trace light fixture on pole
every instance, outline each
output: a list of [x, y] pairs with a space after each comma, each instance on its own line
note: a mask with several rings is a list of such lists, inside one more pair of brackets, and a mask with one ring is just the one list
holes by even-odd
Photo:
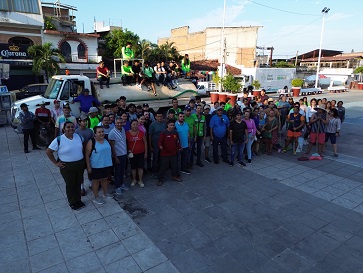
[[[219, 74], [221, 81], [224, 75], [225, 59], [225, 57], [224, 59], [225, 47], [224, 36], [225, 22], [226, 4], [226, 0], [224, 0], [224, 7], [223, 16], [222, 31], [221, 36], [221, 40], [220, 63], [220, 69]], [[219, 92], [223, 91], [222, 90], [222, 85], [220, 82], [219, 87]]]
[[322, 23], [322, 27], [320, 40], [319, 53], [318, 58], [318, 62], [316, 76], [315, 84], [315, 88], [317, 88], [318, 84], [319, 76], [320, 64], [321, 58], [322, 44], [324, 28], [325, 20], [325, 15], [329, 12], [330, 8], [324, 7], [325, 8], [321, 11], [322, 13], [323, 18]]

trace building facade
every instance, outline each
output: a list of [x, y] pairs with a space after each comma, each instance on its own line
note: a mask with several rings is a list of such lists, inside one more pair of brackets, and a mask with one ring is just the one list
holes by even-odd
[[29, 46], [42, 43], [42, 30], [44, 24], [40, 0], [0, 0], [0, 62], [10, 64], [10, 76], [8, 80], [4, 80], [3, 84], [7, 85], [9, 90], [20, 88], [30, 83], [38, 82], [40, 80], [32, 71], [32, 61], [27, 52]]
[[[220, 59], [221, 54], [223, 54], [225, 58], [225, 63], [234, 66], [242, 68], [245, 67], [255, 67], [255, 62], [256, 50], [259, 26], [241, 27], [225, 27], [224, 31], [225, 45], [223, 45], [221, 40], [222, 34], [222, 27], [209, 27], [204, 30], [199, 32], [189, 33], [189, 26], [184, 26], [178, 28], [172, 29], [170, 37], [162, 38], [158, 39], [158, 46], [167, 43], [173, 43], [181, 55], [188, 54], [191, 61], [210, 60]], [[222, 53], [221, 50], [224, 46], [226, 52]]]

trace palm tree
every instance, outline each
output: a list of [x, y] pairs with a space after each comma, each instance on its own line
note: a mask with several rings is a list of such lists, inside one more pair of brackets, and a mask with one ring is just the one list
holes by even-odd
[[144, 59], [145, 59], [145, 58], [151, 47], [151, 43], [148, 41], [144, 39], [140, 41], [138, 45], [139, 45], [139, 47], [141, 54], [141, 58]]
[[51, 43], [46, 43], [43, 45], [34, 45], [29, 47], [28, 50], [29, 55], [33, 58], [33, 71], [36, 75], [40, 75], [41, 71], [44, 70], [47, 82], [49, 82], [49, 77], [54, 75], [58, 73], [60, 69], [58, 62], [64, 63], [65, 59], [63, 55], [58, 50], [53, 47]]

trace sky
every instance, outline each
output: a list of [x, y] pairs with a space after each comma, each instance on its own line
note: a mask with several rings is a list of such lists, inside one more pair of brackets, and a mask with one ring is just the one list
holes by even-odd
[[[331, 9], [325, 17], [322, 48], [347, 52], [363, 52], [363, 36], [359, 24], [361, 3], [357, 0], [253, 0], [226, 0], [226, 7], [225, 26], [262, 26], [258, 32], [257, 46], [264, 47], [274, 47], [274, 53], [273, 58], [288, 58], [319, 48], [323, 19], [321, 11], [325, 6]], [[181, 1], [161, 0], [152, 1], [148, 0], [131, 1], [121, 0], [110, 0], [104, 1], [104, 8], [97, 0], [60, 0], [61, 3], [75, 6], [79, 10], [75, 12], [78, 32], [92, 32], [94, 19], [108, 25], [114, 25], [121, 26], [139, 35], [140, 38], [156, 43], [158, 38], [170, 36], [170, 29], [185, 26], [190, 26], [189, 32], [201, 31], [207, 27], [221, 27], [223, 23], [223, 14], [224, 0], [185, 0]], [[262, 54], [262, 49], [257, 51]]]

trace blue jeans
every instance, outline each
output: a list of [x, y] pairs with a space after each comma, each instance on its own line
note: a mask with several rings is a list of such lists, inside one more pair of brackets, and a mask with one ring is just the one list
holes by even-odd
[[237, 151], [238, 153], [238, 162], [242, 162], [244, 149], [245, 149], [245, 142], [241, 142], [243, 143], [235, 143], [231, 144], [231, 162], [234, 163], [234, 159], [235, 157]]
[[[252, 133], [251, 133], [249, 134], [248, 135], [248, 143], [246, 145], [247, 154], [249, 161], [252, 157], [252, 145], [254, 141], [254, 137], [253, 139], [252, 137]], [[252, 140], [250, 139], [252, 138]]]
[[181, 169], [183, 171], [188, 170], [187, 166], [188, 160], [188, 155], [189, 147], [185, 147], [187, 148], [182, 148], [182, 151], [179, 151], [178, 156], [178, 173]]
[[218, 150], [219, 143], [221, 145], [222, 159], [226, 161], [228, 160], [227, 151], [227, 140], [226, 136], [222, 137], [218, 137], [214, 135], [213, 136], [213, 157], [215, 162], [219, 161]]
[[160, 152], [159, 148], [157, 144], [155, 145], [152, 144], [153, 148], [153, 150], [152, 155], [153, 153], [152, 168], [153, 174], [156, 175], [158, 174], [159, 164], [159, 158], [160, 160], [159, 156]]
[[127, 159], [127, 155], [122, 155], [124, 156], [117, 156], [118, 159], [120, 163], [114, 165], [115, 171], [114, 169], [115, 179], [115, 185], [116, 189], [122, 186], [124, 182], [124, 176], [126, 163]]
[[201, 152], [204, 139], [204, 136], [197, 136], [196, 144], [197, 148], [196, 146], [197, 154], [197, 158], [196, 162], [199, 163], [201, 163]]

